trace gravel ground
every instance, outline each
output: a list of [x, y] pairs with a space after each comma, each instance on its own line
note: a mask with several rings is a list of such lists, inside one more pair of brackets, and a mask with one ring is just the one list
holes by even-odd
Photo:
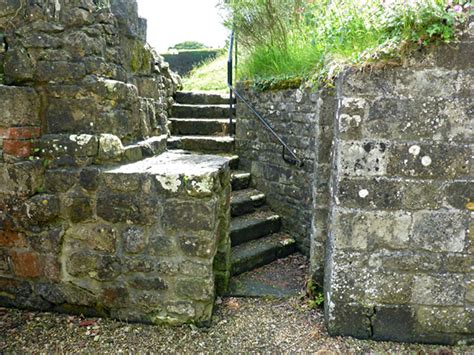
[[357, 340], [352, 338], [330, 338], [324, 328], [322, 311], [309, 309], [305, 300], [298, 298], [282, 300], [219, 298], [211, 328], [200, 329], [189, 325], [181, 327], [150, 326], [139, 324], [131, 324], [105, 319], [86, 319], [82, 317], [4, 309], [0, 309], [0, 352], [72, 352], [85, 351], [105, 353], [148, 351], [168, 353], [194, 353], [198, 352], [211, 353], [288, 352], [312, 352], [321, 354], [337, 352], [407, 352], [419, 354], [428, 353], [474, 353], [474, 347], [453, 347], [366, 341]]

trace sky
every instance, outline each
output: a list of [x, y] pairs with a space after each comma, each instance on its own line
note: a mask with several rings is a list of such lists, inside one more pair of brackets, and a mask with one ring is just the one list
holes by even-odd
[[170, 47], [178, 43], [186, 41], [197, 41], [211, 47], [223, 47], [226, 40], [229, 34], [227, 29], [222, 24], [222, 19], [216, 6], [219, 0], [138, 0], [139, 15], [147, 19], [148, 27], [147, 41], [160, 52], [164, 52]]

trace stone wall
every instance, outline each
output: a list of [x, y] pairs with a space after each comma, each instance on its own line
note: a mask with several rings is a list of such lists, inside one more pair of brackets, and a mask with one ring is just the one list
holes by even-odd
[[331, 334], [386, 340], [449, 343], [472, 340], [474, 329], [474, 247], [472, 216], [474, 196], [474, 138], [473, 43], [468, 36], [457, 48], [442, 48], [431, 58], [431, 62], [415, 67], [377, 71], [369, 74], [346, 72], [339, 80], [334, 151], [331, 220], [325, 286], [327, 323]]
[[297, 240], [298, 247], [305, 255], [310, 255], [310, 241], [314, 240], [312, 252], [314, 273], [319, 275], [316, 279], [322, 285], [326, 235], [327, 235], [326, 217], [329, 207], [329, 197], [330, 150], [332, 138], [335, 97], [330, 89], [317, 92], [306, 90], [286, 90], [267, 92], [259, 92], [240, 84], [237, 90], [270, 121], [275, 130], [304, 162], [304, 167], [292, 166], [282, 159], [282, 147], [242, 102], [237, 102], [236, 147], [241, 166], [252, 172], [252, 183], [266, 194], [269, 205], [283, 217], [283, 228]]
[[221, 53], [222, 49], [216, 49], [204, 48], [206, 49], [186, 50], [180, 50], [175, 53], [166, 53], [162, 54], [163, 58], [169, 63], [171, 69], [177, 73], [182, 76], [188, 75], [192, 70], [194, 68], [198, 66], [202, 63], [215, 58]]
[[109, 316], [125, 320], [174, 323], [191, 322], [202, 323], [210, 320], [215, 292], [214, 258], [219, 248], [219, 258], [225, 261], [217, 264], [219, 287], [225, 287], [228, 249], [229, 180], [227, 159], [204, 157], [197, 163], [196, 156], [165, 153], [168, 133], [167, 115], [180, 80], [145, 42], [146, 22], [138, 18], [136, 1], [129, 0], [96, 1], [88, 0], [0, 0], [0, 147], [0, 305]]
[[385, 340], [449, 343], [472, 340], [474, 326], [473, 299], [473, 239], [474, 163], [473, 58], [474, 52], [472, 21], [460, 44], [423, 53], [410, 66], [390, 68], [363, 73], [349, 70], [338, 78], [334, 91], [289, 90], [260, 93], [241, 85], [240, 92], [267, 118], [281, 136], [305, 161], [305, 168], [290, 167], [281, 158], [280, 147], [253, 115], [239, 101], [237, 105], [237, 148], [244, 167], [251, 170], [254, 184], [267, 194], [270, 205], [282, 215], [284, 227], [298, 239], [300, 250], [307, 252], [310, 243], [311, 276], [314, 282], [321, 284], [324, 273], [325, 309], [328, 329], [331, 334]]

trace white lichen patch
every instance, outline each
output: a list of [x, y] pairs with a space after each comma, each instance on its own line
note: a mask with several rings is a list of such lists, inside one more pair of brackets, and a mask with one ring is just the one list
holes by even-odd
[[432, 159], [428, 156], [424, 156], [423, 158], [422, 156], [421, 162], [423, 166], [427, 167], [431, 165], [432, 161]]
[[208, 175], [209, 176], [205, 176], [201, 177], [199, 181], [193, 180], [191, 183], [192, 189], [196, 192], [203, 194], [209, 194], [212, 192], [214, 184], [214, 180], [212, 176]]
[[409, 153], [416, 157], [417, 156], [419, 155], [421, 150], [420, 146], [416, 145], [414, 145], [409, 148]]
[[154, 177], [156, 178], [156, 179], [160, 184], [163, 189], [166, 190], [173, 192], [177, 192], [181, 186], [182, 184], [181, 180], [179, 176], [180, 175], [158, 175]]
[[369, 191], [367, 189], [364, 189], [360, 190], [358, 194], [359, 194], [359, 197], [364, 198], [365, 198], [369, 195]]

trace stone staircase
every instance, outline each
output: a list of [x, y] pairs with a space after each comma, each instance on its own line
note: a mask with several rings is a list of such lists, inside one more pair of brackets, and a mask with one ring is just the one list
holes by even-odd
[[281, 217], [273, 212], [266, 204], [265, 194], [251, 187], [251, 173], [238, 170], [239, 162], [238, 156], [232, 155], [234, 151], [234, 138], [229, 136], [231, 129], [228, 117], [228, 97], [222, 95], [187, 92], [178, 92], [176, 96], [176, 103], [173, 108], [173, 116], [170, 120], [171, 137], [168, 141], [168, 149], [180, 149], [198, 152], [232, 156], [230, 164], [232, 189], [231, 204], [231, 227], [230, 234], [232, 243], [231, 256], [232, 263], [231, 272], [233, 276], [249, 271], [291, 254], [295, 251], [295, 241], [286, 234], [281, 232]]

